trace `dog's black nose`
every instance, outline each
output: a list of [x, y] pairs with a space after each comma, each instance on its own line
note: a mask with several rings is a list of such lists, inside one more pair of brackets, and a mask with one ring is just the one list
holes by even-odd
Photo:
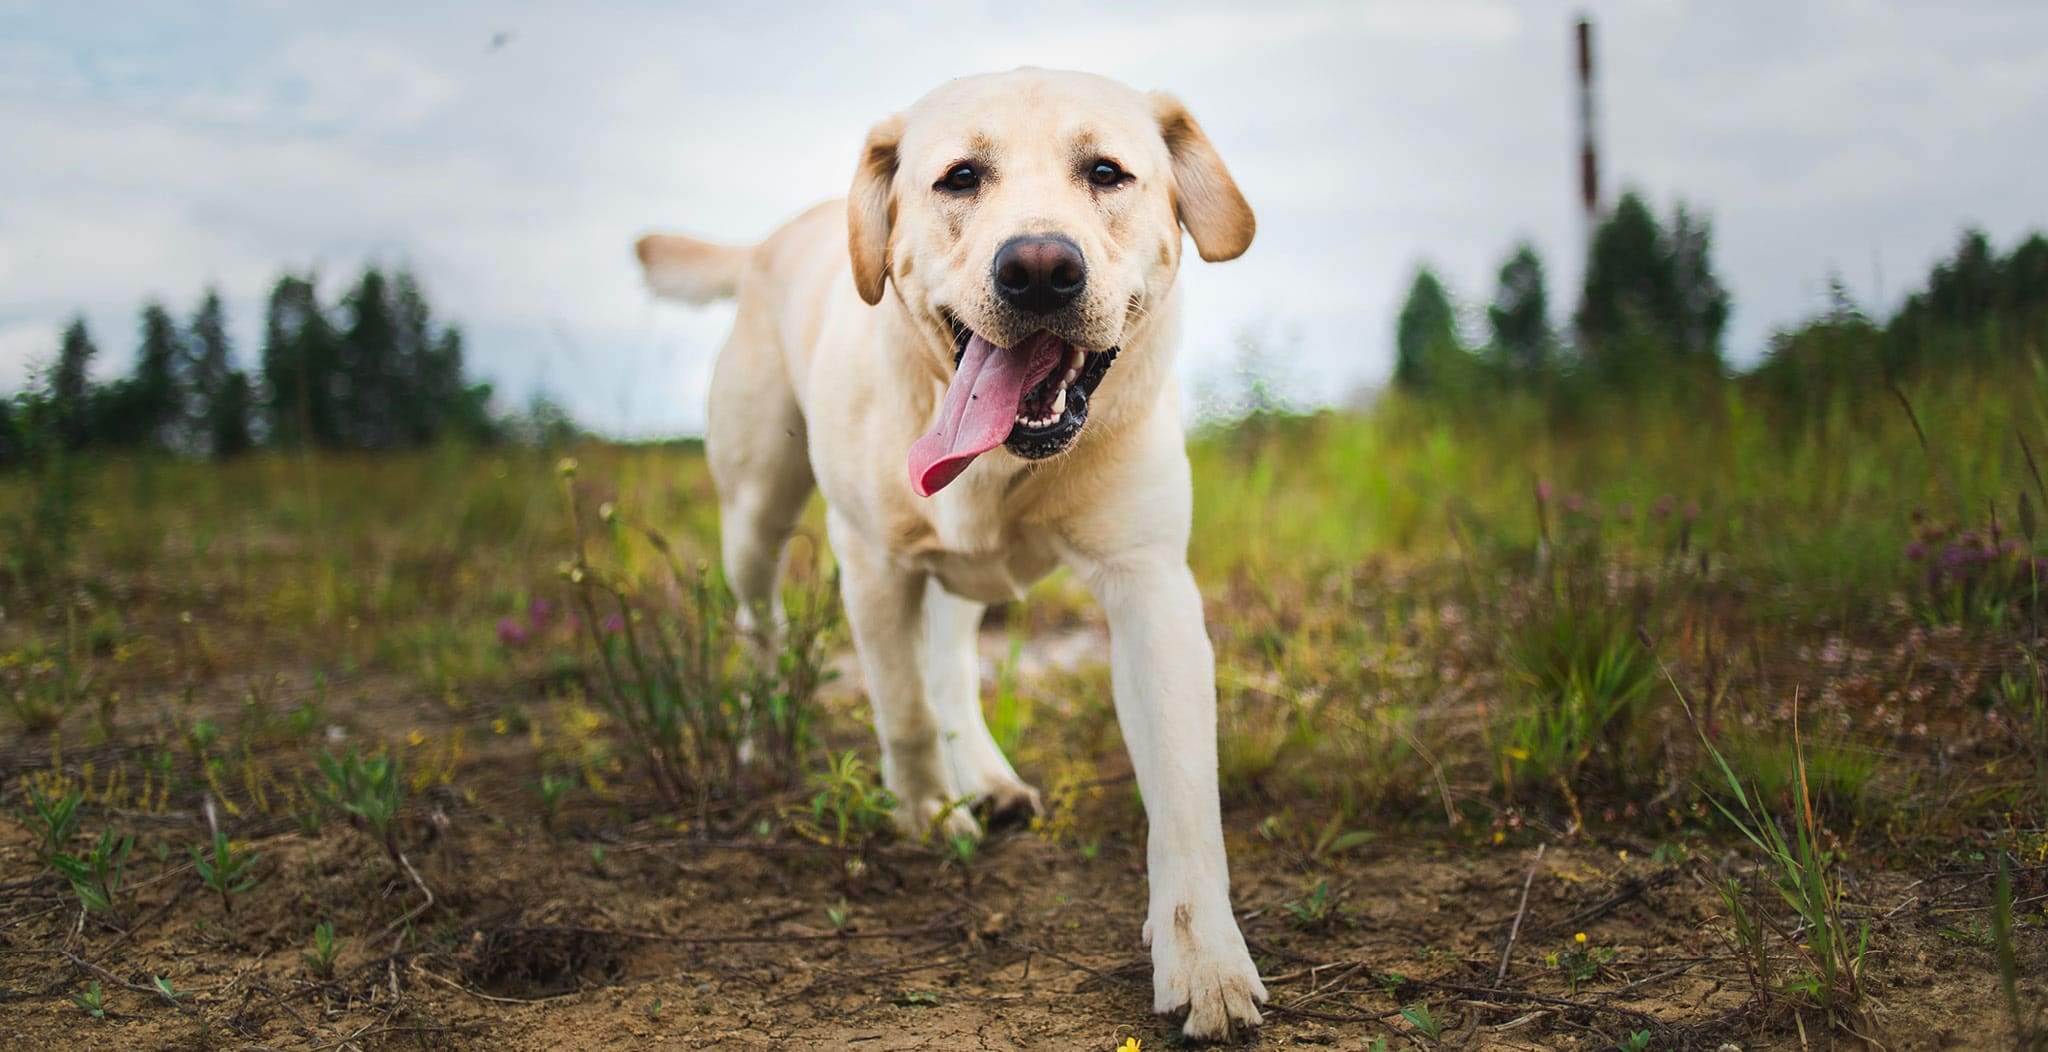
[[1086, 266], [1080, 249], [1068, 237], [1056, 236], [1015, 236], [1000, 247], [994, 258], [994, 281], [998, 292], [1005, 302], [1018, 309], [1032, 314], [1047, 314], [1064, 308], [1076, 298], [1086, 284]]

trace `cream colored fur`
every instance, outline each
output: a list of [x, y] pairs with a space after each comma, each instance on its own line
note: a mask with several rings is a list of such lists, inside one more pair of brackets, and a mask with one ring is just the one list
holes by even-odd
[[[1056, 566], [1069, 566], [1107, 612], [1115, 705], [1147, 809], [1150, 896], [1143, 936], [1152, 948], [1156, 1010], [1185, 1011], [1188, 1036], [1210, 1039], [1258, 1022], [1265, 993], [1232, 914], [1217, 787], [1214, 669], [1200, 595], [1186, 562], [1191, 496], [1174, 369], [1179, 307], [1175, 282], [1185, 229], [1204, 260], [1234, 259], [1252, 241], [1254, 218], [1212, 145], [1179, 102], [1086, 74], [1024, 70], [952, 81], [869, 132], [848, 199], [815, 206], [752, 248], [729, 248], [674, 235], [649, 235], [638, 249], [655, 292], [695, 302], [737, 293], [738, 317], [714, 368], [706, 445], [721, 504], [724, 566], [751, 633], [772, 639], [781, 550], [813, 486], [823, 492], [848, 615], [877, 723], [886, 782], [900, 801], [898, 820], [910, 834], [979, 835], [961, 799], [1036, 811], [1039, 795], [1014, 772], [982, 720], [975, 640], [984, 604], [1012, 600]], [[991, 260], [999, 244], [1018, 234], [1069, 236], [1086, 257], [1088, 286], [1061, 336], [1086, 349], [1122, 348], [1072, 446], [1050, 459], [1027, 462], [998, 446], [929, 500], [910, 487], [905, 452], [931, 424], [956, 353], [942, 308], [1000, 347], [1013, 346], [1034, 331], [1031, 319], [1005, 311], [991, 291]], [[983, 159], [989, 177], [967, 198], [933, 187], [965, 156]], [[1088, 184], [1087, 164], [1109, 156], [1136, 179], [1110, 192]]]

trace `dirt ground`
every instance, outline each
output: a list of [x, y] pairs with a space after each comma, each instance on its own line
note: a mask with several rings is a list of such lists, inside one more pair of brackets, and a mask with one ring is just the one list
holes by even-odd
[[[1118, 748], [1087, 782], [1053, 787], [1048, 771], [1023, 772], [1064, 799], [1056, 827], [998, 830], [967, 861], [933, 847], [888, 840], [856, 853], [787, 836], [770, 819], [803, 803], [802, 791], [730, 803], [701, 823], [665, 826], [592, 804], [569, 808], [545, 829], [527, 787], [523, 742], [492, 732], [488, 708], [422, 725], [423, 734], [474, 741], [461, 788], [430, 788], [407, 814], [409, 856], [435, 898], [406, 941], [388, 925], [421, 900], [389, 860], [342, 824], [311, 833], [280, 820], [250, 837], [263, 879], [226, 911], [177, 854], [151, 860], [152, 845], [200, 822], [192, 813], [136, 814], [135, 900], [125, 929], [86, 918], [56, 877], [39, 873], [26, 831], [0, 825], [0, 1045], [7, 1048], [888, 1049], [1114, 1049], [1133, 1036], [1147, 1049], [1179, 1046], [1176, 1027], [1150, 1012], [1149, 959], [1138, 941], [1144, 901], [1143, 812]], [[1629, 836], [1499, 837], [1461, 827], [1384, 831], [1351, 850], [1319, 854], [1270, 829], [1271, 801], [1237, 802], [1226, 811], [1235, 904], [1273, 999], [1248, 1047], [1657, 1048], [1801, 1048], [1828, 1045], [1821, 1022], [1758, 1003], [1728, 941], [1710, 875], [1740, 864], [1724, 845], [1696, 842], [1683, 849]], [[1935, 870], [1849, 872], [1848, 898], [1872, 932], [1865, 1031], [1892, 1050], [2009, 1047], [2007, 1016], [1988, 948], [1990, 872], [1962, 858]], [[332, 683], [335, 742], [415, 723], [426, 704], [395, 681]], [[330, 980], [302, 959], [321, 920], [332, 922], [343, 943]], [[2023, 996], [2038, 1001], [2047, 986], [2038, 941], [2022, 941]], [[859, 733], [852, 686], [834, 690], [835, 732]], [[106, 993], [106, 1018], [90, 1019], [71, 998], [95, 979]], [[7, 776], [49, 759], [24, 740], [7, 747]], [[1576, 988], [1556, 961], [1574, 952], [1598, 954]], [[2014, 892], [2023, 902], [2048, 892], [2037, 869]], [[150, 988], [160, 975], [179, 993], [176, 1006]], [[90, 751], [66, 757], [90, 773]], [[1304, 907], [1320, 885], [1323, 909]]]

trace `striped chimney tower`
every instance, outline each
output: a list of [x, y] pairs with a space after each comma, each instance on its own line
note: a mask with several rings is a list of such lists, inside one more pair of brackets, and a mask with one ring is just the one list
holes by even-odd
[[1575, 23], [1575, 35], [1580, 143], [1580, 192], [1586, 238], [1588, 245], [1599, 216], [1599, 170], [1596, 140], [1596, 121], [1591, 17], [1582, 14]]

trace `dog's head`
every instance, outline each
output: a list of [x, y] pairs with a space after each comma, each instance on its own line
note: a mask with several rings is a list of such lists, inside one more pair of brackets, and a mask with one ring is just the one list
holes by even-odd
[[870, 131], [856, 172], [849, 204], [850, 253], [856, 286], [867, 303], [878, 304], [892, 284], [914, 323], [928, 334], [915, 353], [932, 354], [951, 379], [936, 429], [918, 441], [911, 454], [912, 483], [926, 496], [952, 481], [974, 457], [1001, 444], [1020, 457], [1038, 459], [1062, 452], [1087, 424], [1088, 402], [1117, 352], [1173, 287], [1184, 227], [1205, 260], [1229, 260], [1247, 250], [1255, 220], [1220, 157], [1186, 109], [1169, 95], [1140, 93], [1101, 77], [1076, 73], [1020, 70], [952, 81]]

